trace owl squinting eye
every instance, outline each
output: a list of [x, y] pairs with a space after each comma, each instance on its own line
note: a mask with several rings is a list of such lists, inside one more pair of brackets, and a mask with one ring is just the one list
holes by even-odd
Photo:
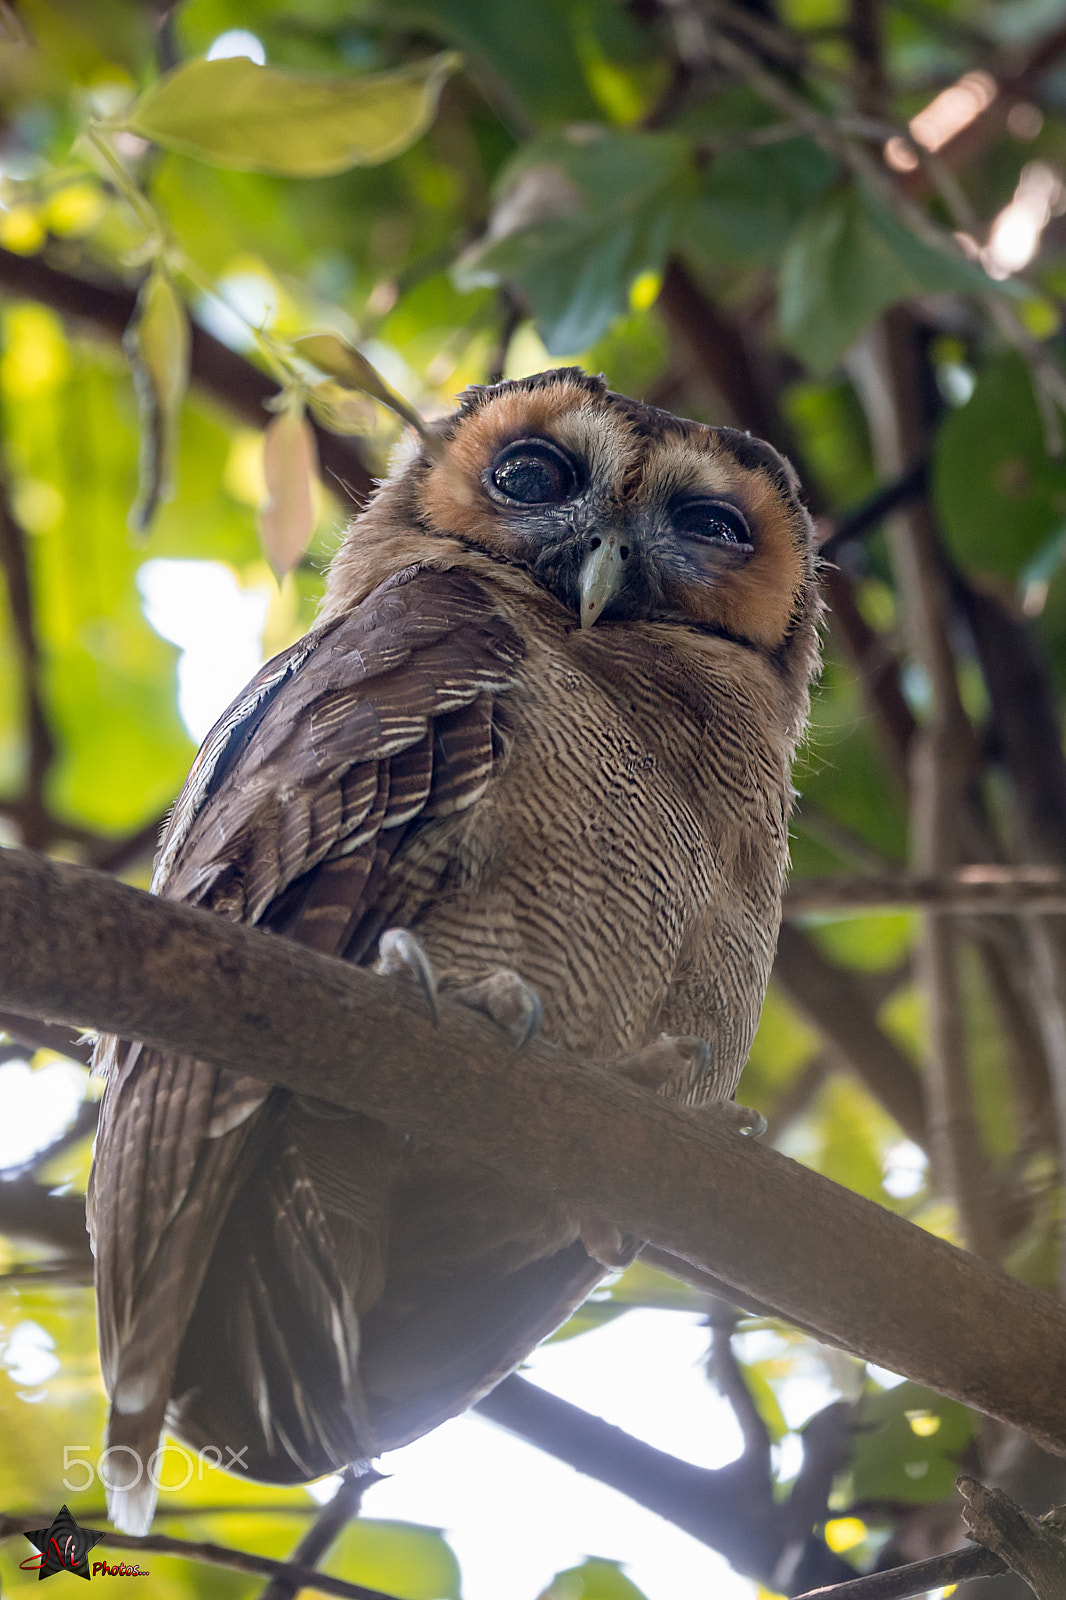
[[549, 441], [541, 439], [524, 439], [506, 446], [495, 458], [487, 476], [489, 484], [499, 498], [522, 505], [559, 505], [570, 499], [580, 485], [577, 467], [565, 451]]
[[689, 539], [732, 547], [742, 551], [753, 550], [753, 541], [748, 524], [742, 513], [733, 506], [721, 502], [694, 500], [678, 506], [672, 515], [674, 531]]

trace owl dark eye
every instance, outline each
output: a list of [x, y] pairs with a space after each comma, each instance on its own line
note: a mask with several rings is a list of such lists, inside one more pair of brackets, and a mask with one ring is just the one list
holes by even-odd
[[510, 501], [525, 505], [559, 505], [571, 498], [578, 486], [578, 472], [570, 457], [559, 447], [546, 440], [528, 439], [513, 443], [501, 451], [492, 464], [489, 477], [492, 485], [499, 495]]
[[741, 550], [749, 550], [754, 547], [749, 527], [742, 513], [734, 507], [720, 502], [698, 500], [686, 502], [676, 508], [673, 515], [673, 525], [676, 532], [686, 538], [735, 547]]

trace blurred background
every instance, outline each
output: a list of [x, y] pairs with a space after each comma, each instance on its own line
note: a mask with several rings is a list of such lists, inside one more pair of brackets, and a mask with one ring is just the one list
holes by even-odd
[[[769, 437], [799, 468], [826, 555], [826, 664], [796, 782], [794, 882], [773, 983], [741, 1092], [786, 1154], [1052, 1292], [1060, 1285], [1063, 1223], [1066, 784], [1061, 711], [1066, 682], [1066, 344], [1066, 27], [1054, 0], [250, 0], [0, 0], [0, 838], [147, 884], [157, 835], [202, 736], [259, 663], [307, 630], [343, 528], [405, 431], [395, 405], [440, 416], [467, 385], [576, 362], [650, 404]], [[963, 1537], [951, 1485], [962, 1467], [1042, 1510], [1064, 1495], [1063, 1467], [1008, 1430], [644, 1260], [605, 1289], [528, 1363], [526, 1386], [382, 1462], [383, 1479], [344, 1505], [323, 1570], [406, 1600], [646, 1600], [787, 1593], [954, 1547]], [[99, 1468], [103, 1415], [82, 1204], [99, 1093], [80, 1034], [0, 1014], [0, 1515], [104, 1517]], [[287, 1493], [229, 1477], [173, 1446], [162, 1463], [159, 1531], [284, 1559], [338, 1490], [337, 1480]], [[293, 1593], [175, 1548], [143, 1558], [158, 1600]], [[264, 73], [236, 129], [201, 59]], [[21, 1535], [0, 1544], [0, 1585], [12, 1593], [35, 1581]], [[988, 1600], [1020, 1594], [1008, 1580], [984, 1580]]]

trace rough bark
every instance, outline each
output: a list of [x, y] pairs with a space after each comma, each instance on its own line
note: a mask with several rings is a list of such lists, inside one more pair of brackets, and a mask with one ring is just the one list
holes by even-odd
[[11, 849], [0, 854], [0, 1004], [34, 1015], [92, 1025], [196, 1056], [388, 1121], [516, 1177], [605, 1210], [625, 1230], [706, 1266], [728, 1283], [874, 1361], [1019, 1427], [1050, 1449], [1066, 1455], [1066, 1308], [779, 1154], [740, 1137], [713, 1114], [685, 1110], [536, 1040], [517, 1060], [488, 1020], [446, 1000], [439, 1030], [406, 984], [318, 956], [266, 933], [151, 897], [98, 874]]

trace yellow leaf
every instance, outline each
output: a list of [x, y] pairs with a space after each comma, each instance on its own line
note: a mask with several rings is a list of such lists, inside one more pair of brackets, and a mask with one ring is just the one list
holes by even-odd
[[856, 1546], [866, 1538], [868, 1531], [866, 1524], [860, 1519], [855, 1517], [842, 1517], [830, 1520], [825, 1526], [825, 1542], [829, 1549], [838, 1554]]
[[0, 214], [0, 245], [17, 254], [35, 254], [45, 243], [46, 233], [36, 210], [26, 205], [17, 205]]
[[445, 52], [417, 64], [386, 73], [332, 76], [274, 68], [240, 57], [190, 60], [156, 80], [114, 126], [213, 164], [296, 177], [331, 175], [357, 165], [374, 165], [391, 159], [412, 144], [432, 122], [442, 84], [457, 68], [461, 59], [455, 52]]
[[190, 348], [189, 325], [184, 303], [163, 267], [157, 263], [141, 286], [134, 315], [123, 339], [137, 391], [141, 415], [141, 446], [138, 496], [130, 514], [131, 526], [142, 531], [149, 523], [160, 500], [170, 498], [173, 491], [173, 472], [181, 407], [188, 385]]
[[907, 1420], [912, 1431], [919, 1437], [930, 1437], [940, 1430], [941, 1418], [934, 1413], [927, 1410], [912, 1410], [905, 1413]]
[[317, 472], [317, 452], [313, 432], [301, 408], [288, 407], [270, 422], [264, 438], [263, 470], [268, 499], [259, 512], [259, 530], [263, 551], [279, 579], [295, 567], [309, 544], [315, 525], [313, 482]]
[[629, 301], [631, 309], [639, 312], [648, 310], [658, 298], [662, 284], [661, 274], [648, 270], [639, 274], [632, 282], [629, 289]]

